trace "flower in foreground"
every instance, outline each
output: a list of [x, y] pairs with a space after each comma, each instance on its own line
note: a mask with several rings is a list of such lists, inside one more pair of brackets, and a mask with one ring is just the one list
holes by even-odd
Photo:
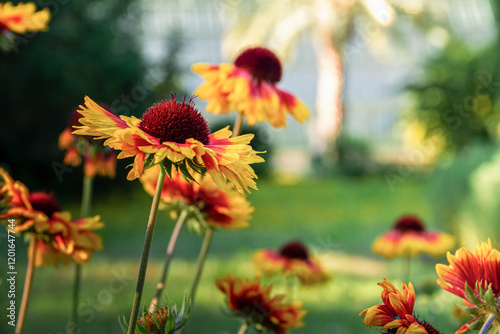
[[468, 313], [473, 316], [473, 320], [463, 325], [456, 333], [463, 333], [470, 329], [477, 330], [481, 328], [490, 316], [494, 316], [495, 320], [492, 325], [498, 333], [500, 329], [500, 311], [498, 303], [500, 296], [500, 252], [492, 247], [490, 239], [476, 246], [473, 252], [466, 248], [461, 248], [456, 251], [454, 255], [448, 252], [447, 257], [449, 265], [439, 264], [436, 265], [436, 271], [439, 277], [438, 284], [445, 290], [462, 298], [466, 305], [463, 309]]
[[258, 270], [267, 276], [279, 274], [286, 278], [297, 277], [302, 285], [311, 285], [323, 283], [330, 279], [331, 275], [323, 269], [321, 265], [317, 259], [310, 255], [305, 245], [297, 241], [293, 241], [282, 246], [280, 250], [266, 249], [257, 251], [253, 256], [253, 261]]
[[[59, 135], [59, 148], [67, 150], [64, 159], [64, 164], [76, 167], [82, 163], [82, 156], [84, 161], [84, 173], [85, 177], [93, 178], [97, 175], [114, 178], [116, 170], [116, 153], [111, 148], [103, 146], [103, 141], [94, 140], [91, 137], [72, 134], [73, 126], [82, 126], [78, 119], [81, 115], [74, 110], [67, 128]], [[101, 104], [99, 105], [106, 109], [106, 106]]]
[[207, 111], [217, 114], [226, 114], [232, 111], [243, 113], [249, 125], [253, 125], [257, 122], [268, 121], [273, 127], [285, 127], [288, 113], [301, 123], [309, 118], [309, 112], [306, 106], [297, 98], [291, 94], [276, 87], [282, 76], [282, 67], [279, 58], [269, 49], [262, 47], [253, 47], [245, 50], [236, 58], [233, 64], [222, 64], [218, 65], [200, 64], [193, 65], [192, 70], [203, 77], [206, 81], [193, 93], [201, 99], [208, 100]]
[[267, 286], [261, 285], [258, 277], [251, 281], [247, 279], [234, 278], [229, 274], [225, 277], [216, 279], [216, 287], [227, 296], [227, 303], [229, 307], [235, 314], [243, 319], [248, 324], [254, 326], [260, 331], [270, 331], [277, 334], [288, 334], [290, 329], [297, 328], [305, 326], [301, 319], [306, 315], [307, 311], [302, 309], [302, 302], [284, 303], [284, 295], [271, 297], [272, 286]]
[[0, 176], [4, 182], [0, 185], [0, 193], [7, 193], [9, 200], [7, 210], [0, 215], [0, 219], [3, 223], [7, 223], [9, 219], [15, 219], [13, 230], [18, 237], [27, 234], [35, 234], [35, 245], [30, 244], [29, 248], [36, 247], [35, 266], [50, 265], [58, 266], [61, 261], [65, 265], [72, 261], [82, 265], [90, 260], [94, 251], [102, 249], [102, 238], [92, 231], [102, 228], [103, 224], [98, 216], [80, 219], [72, 220], [69, 212], [62, 211], [59, 203], [53, 194], [42, 192], [30, 192], [25, 185], [18, 181], [14, 181], [6, 171], [0, 168]]
[[[182, 329], [189, 319], [191, 308], [191, 303], [185, 298], [181, 307], [178, 307], [174, 302], [170, 302], [169, 306], [159, 307], [161, 308], [155, 307], [152, 311], [145, 310], [144, 314], [137, 320], [137, 325], [135, 333], [140, 334], [148, 333], [153, 334], [173, 334]], [[124, 332], [127, 333], [128, 327], [126, 324], [125, 318], [123, 318], [123, 322], [120, 318], [120, 324]]]
[[49, 28], [47, 25], [51, 17], [49, 9], [45, 8], [37, 12], [35, 3], [20, 3], [15, 6], [10, 2], [0, 3], [0, 34], [3, 34], [5, 30], [20, 34], [23, 34], [27, 32], [45, 31]]
[[441, 333], [425, 321], [421, 320], [414, 316], [415, 291], [411, 281], [408, 285], [402, 282], [400, 291], [390, 282], [386, 279], [382, 282], [377, 284], [383, 288], [381, 296], [383, 304], [376, 305], [366, 309], [359, 314], [360, 317], [365, 315], [364, 324], [369, 327], [380, 326], [382, 333], [413, 334], [437, 334]]
[[412, 257], [425, 253], [431, 256], [438, 257], [443, 255], [452, 248], [455, 242], [453, 237], [446, 233], [435, 231], [431, 231], [426, 229], [423, 223], [418, 217], [411, 215], [406, 215], [398, 219], [392, 229], [376, 239], [372, 245], [372, 249], [375, 254], [381, 255], [388, 259], [405, 256]]
[[231, 138], [231, 132], [226, 128], [211, 134], [205, 120], [194, 107], [192, 102], [176, 102], [173, 96], [171, 101], [164, 101], [149, 108], [140, 119], [133, 117], [122, 116], [118, 117], [105, 110], [89, 98], [85, 96], [85, 104], [81, 106], [79, 111], [83, 116], [79, 121], [84, 126], [77, 126], [73, 134], [94, 136], [98, 139], [106, 139], [104, 144], [121, 151], [117, 158], [135, 157], [133, 166], [126, 178], [130, 181], [142, 176], [144, 169], [160, 163], [169, 173], [173, 166], [188, 178], [193, 179], [188, 167], [199, 173], [204, 167], [219, 188], [225, 189], [227, 179], [240, 193], [249, 188], [257, 189], [254, 179], [258, 178], [249, 164], [265, 161], [250, 147], [249, 142], [254, 136], [250, 134]]
[[[161, 195], [161, 200], [166, 206], [175, 216], [178, 214], [180, 207], [193, 207], [199, 210], [207, 224], [214, 228], [239, 229], [244, 228], [249, 226], [249, 220], [254, 209], [244, 195], [231, 188], [223, 191], [217, 186], [209, 175], [205, 174], [204, 175], [198, 174], [194, 175], [195, 182], [188, 182], [183, 178], [181, 173], [173, 171], [170, 179], [166, 179], [164, 183]], [[160, 166], [155, 166], [143, 172], [145, 173], [139, 178], [146, 192], [152, 196], [155, 192]]]

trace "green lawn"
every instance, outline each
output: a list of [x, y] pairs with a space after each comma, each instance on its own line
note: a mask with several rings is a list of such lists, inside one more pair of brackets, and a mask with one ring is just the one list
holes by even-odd
[[[251, 260], [252, 253], [258, 248], [276, 248], [290, 240], [299, 239], [306, 243], [325, 263], [334, 276], [333, 280], [325, 286], [298, 289], [295, 294], [309, 312], [305, 319], [307, 326], [291, 333], [377, 333], [374, 328], [365, 327], [357, 314], [365, 308], [380, 303], [380, 288], [375, 284], [386, 277], [398, 285], [402, 278], [403, 262], [398, 260], [388, 262], [372, 254], [370, 250], [372, 240], [388, 229], [399, 215], [413, 213], [420, 215], [432, 227], [436, 227], [431, 220], [425, 181], [408, 179], [392, 190], [383, 179], [374, 178], [360, 179], [333, 178], [306, 180], [294, 185], [279, 185], [269, 180], [259, 180], [259, 191], [255, 191], [248, 197], [256, 209], [250, 227], [243, 231], [216, 231], [199, 289], [191, 320], [183, 333], [235, 334], [240, 323], [226, 315], [223, 295], [214, 287], [214, 278], [230, 273], [251, 278], [255, 273]], [[81, 319], [81, 333], [121, 333], [117, 320], [122, 314], [128, 317], [133, 297], [149, 208], [151, 199], [144, 193], [137, 181], [137, 191], [131, 194], [116, 193], [100, 194], [92, 207], [93, 213], [100, 213], [107, 226], [102, 231], [105, 249], [97, 253], [92, 261], [83, 268], [83, 285], [80, 309]], [[50, 268], [37, 269], [24, 333], [65, 333], [69, 313], [73, 266], [56, 269]], [[167, 290], [170, 300], [181, 301], [184, 292], [190, 288], [201, 238], [184, 230], [179, 239], [169, 277]], [[458, 299], [438, 290], [431, 296], [417, 293], [416, 312], [446, 333], [452, 333], [461, 325], [450, 318], [451, 309]], [[160, 212], [154, 237], [143, 300], [148, 303], [152, 297], [173, 223], [165, 212]], [[413, 261], [411, 279], [418, 288], [428, 281], [437, 288], [434, 263], [446, 261], [423, 258]], [[19, 306], [26, 260], [23, 241], [17, 243], [18, 261], [17, 302]], [[284, 291], [280, 282], [275, 281], [277, 291]], [[78, 213], [78, 204], [71, 204], [71, 208]], [[5, 251], [4, 242], [0, 246]]]

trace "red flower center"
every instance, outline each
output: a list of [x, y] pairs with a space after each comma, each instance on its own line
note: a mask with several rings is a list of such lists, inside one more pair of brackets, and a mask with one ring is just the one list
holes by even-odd
[[260, 80], [276, 83], [280, 81], [282, 74], [282, 68], [280, 60], [273, 52], [266, 48], [260, 47], [253, 47], [245, 50], [234, 60], [234, 66], [248, 70], [253, 76]]
[[394, 227], [394, 229], [402, 232], [411, 231], [415, 231], [419, 232], [424, 230], [424, 226], [420, 219], [414, 216], [407, 215], [409, 216], [404, 216], [399, 219], [396, 223]]
[[309, 255], [307, 249], [301, 242], [296, 241], [285, 244], [280, 250], [279, 253], [283, 256], [292, 259], [300, 259], [307, 260], [309, 259]]
[[187, 103], [184, 101], [181, 103], [175, 101], [174, 96], [172, 96], [172, 100], [159, 103], [152, 106], [143, 114], [139, 127], [143, 131], [153, 136], [158, 138], [163, 142], [172, 142], [184, 144], [187, 139], [193, 138], [204, 144], [208, 144], [210, 131], [206, 121], [194, 106], [191, 100]]
[[34, 192], [29, 195], [29, 200], [34, 210], [42, 212], [50, 218], [54, 212], [58, 212], [62, 211], [61, 207], [59, 203], [53, 194], [49, 194], [44, 192]]

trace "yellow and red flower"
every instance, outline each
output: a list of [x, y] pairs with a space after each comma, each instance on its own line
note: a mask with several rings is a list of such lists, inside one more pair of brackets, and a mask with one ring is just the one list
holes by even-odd
[[[220, 189], [208, 175], [195, 174], [195, 182], [188, 183], [181, 174], [173, 171], [170, 179], [166, 179], [164, 183], [161, 195], [161, 200], [172, 210], [177, 213], [179, 202], [185, 206], [193, 206], [197, 208], [203, 216], [205, 220], [210, 226], [215, 228], [238, 229], [248, 227], [251, 214], [254, 210], [244, 195], [239, 193], [232, 188], [228, 188], [225, 192]], [[139, 178], [146, 192], [152, 196], [155, 192], [160, 166], [155, 166], [143, 172], [145, 173]]]
[[0, 168], [0, 177], [4, 180], [0, 187], [0, 193], [6, 193], [10, 200], [6, 212], [0, 214], [0, 219], [3, 223], [7, 223], [9, 219], [14, 219], [14, 227], [8, 227], [15, 232], [16, 236], [33, 233], [35, 237], [36, 253], [35, 266], [47, 265], [52, 264], [56, 267], [62, 262], [67, 265], [71, 260], [79, 264], [83, 264], [90, 260], [93, 252], [102, 249], [101, 237], [92, 231], [103, 227], [99, 216], [75, 220], [71, 221], [71, 214], [62, 210], [58, 201], [52, 194], [41, 192], [30, 193], [26, 186], [18, 181], [14, 181], [6, 171]]
[[[114, 178], [116, 171], [116, 155], [115, 151], [108, 147], [103, 146], [103, 140], [95, 140], [88, 136], [84, 136], [72, 134], [73, 126], [82, 126], [78, 119], [81, 115], [75, 110], [72, 115], [68, 127], [59, 135], [59, 149], [66, 149], [66, 153], [64, 159], [64, 164], [76, 167], [82, 163], [82, 156], [84, 159], [84, 173], [85, 177], [93, 178], [97, 175]], [[98, 104], [109, 112], [112, 111], [105, 105]]]
[[229, 274], [225, 277], [216, 279], [216, 287], [227, 296], [227, 303], [230, 309], [238, 316], [244, 319], [245, 322], [254, 326], [259, 330], [265, 330], [273, 332], [277, 334], [288, 334], [288, 330], [305, 326], [301, 319], [306, 315], [307, 311], [302, 309], [302, 302], [285, 303], [284, 300], [285, 296], [281, 295], [271, 297], [272, 286], [265, 286], [260, 284], [260, 280], [256, 278], [252, 281], [239, 278], [234, 278]]
[[21, 34], [28, 32], [44, 31], [48, 30], [48, 23], [51, 17], [50, 12], [47, 7], [37, 12], [35, 3], [30, 2], [28, 3], [20, 3], [15, 6], [10, 2], [5, 3], [0, 3], [0, 35], [6, 30], [16, 33]]
[[381, 255], [388, 259], [405, 256], [412, 257], [425, 253], [431, 256], [438, 257], [443, 255], [453, 247], [455, 242], [454, 238], [450, 235], [442, 232], [426, 230], [424, 225], [420, 219], [411, 215], [406, 215], [398, 219], [392, 229], [376, 239], [372, 245], [372, 249], [375, 254]]
[[365, 316], [363, 321], [365, 325], [370, 327], [377, 326], [381, 327], [382, 333], [413, 334], [439, 334], [439, 331], [423, 320], [419, 320], [414, 315], [415, 292], [411, 281], [408, 285], [402, 282], [400, 291], [390, 282], [386, 279], [382, 282], [377, 284], [383, 288], [381, 296], [383, 304], [376, 305], [366, 309], [359, 314], [360, 317]]
[[253, 261], [258, 270], [267, 276], [271, 276], [279, 274], [286, 278], [297, 277], [302, 285], [313, 285], [323, 283], [327, 281], [331, 278], [331, 274], [324, 270], [319, 261], [310, 255], [306, 247], [300, 242], [294, 241], [286, 244], [278, 251], [271, 249], [258, 250], [253, 256]]
[[500, 252], [492, 247], [490, 239], [488, 242], [483, 242], [475, 248], [473, 252], [463, 247], [457, 250], [454, 255], [448, 252], [447, 257], [450, 265], [436, 264], [436, 272], [440, 278], [437, 282], [443, 289], [462, 298], [466, 305], [465, 311], [474, 317], [472, 320], [461, 327], [456, 333], [463, 333], [470, 329], [476, 330], [481, 328], [487, 319], [491, 314], [496, 315], [496, 319], [493, 323], [493, 327], [500, 331], [500, 311], [497, 301], [500, 297]]
[[249, 164], [265, 161], [250, 147], [249, 142], [254, 136], [250, 134], [231, 138], [231, 132], [226, 128], [211, 134], [205, 120], [194, 107], [192, 102], [177, 103], [174, 99], [157, 104], [148, 109], [141, 119], [124, 116], [117, 117], [105, 110], [89, 98], [85, 97], [85, 104], [81, 106], [79, 112], [84, 116], [79, 120], [84, 126], [77, 126], [74, 134], [95, 136], [95, 139], [106, 139], [104, 144], [121, 151], [117, 158], [135, 157], [133, 167], [127, 176], [127, 180], [134, 180], [142, 175], [145, 167], [150, 167], [155, 164], [163, 164], [169, 171], [173, 165], [187, 177], [193, 178], [187, 170], [188, 166], [197, 171], [204, 167], [220, 189], [225, 189], [227, 179], [240, 193], [249, 188], [257, 189], [254, 181], [257, 177]]
[[298, 98], [276, 86], [282, 75], [282, 67], [279, 58], [269, 49], [261, 47], [253, 47], [245, 50], [236, 58], [233, 64], [222, 64], [218, 65], [200, 64], [193, 65], [192, 70], [196, 73], [204, 77], [205, 81], [201, 86], [197, 88], [194, 94], [203, 100], [208, 100], [207, 111], [217, 114], [226, 114], [232, 111], [243, 113], [249, 125], [253, 125], [257, 122], [268, 121], [273, 127], [285, 127], [288, 113], [301, 123], [309, 118], [309, 110]]

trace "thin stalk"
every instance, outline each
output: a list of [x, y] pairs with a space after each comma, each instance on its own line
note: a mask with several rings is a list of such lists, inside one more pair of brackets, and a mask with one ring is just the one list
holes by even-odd
[[153, 312], [160, 298], [165, 285], [169, 266], [172, 258], [175, 245], [179, 234], [183, 224], [188, 214], [188, 209], [183, 209], [180, 214], [171, 236], [167, 247], [165, 260], [160, 280], [157, 284], [157, 288], [156, 293], [150, 304], [149, 311]]
[[[81, 285], [82, 268], [81, 265], [75, 263], [75, 271], [73, 291], [72, 301], [71, 318], [70, 318], [72, 325], [69, 329], [68, 334], [74, 334], [76, 329], [78, 328], [78, 315], [77, 311], [79, 300]], [[81, 200], [80, 218], [84, 218], [90, 216], [90, 210], [92, 199], [93, 177], [88, 177], [84, 176], [83, 180], [82, 201]]]
[[293, 278], [295, 277], [290, 277], [286, 279], [287, 295], [287, 299], [291, 302], [295, 301], [294, 300], [294, 296], [295, 292], [296, 280]]
[[246, 323], [242, 324], [242, 325], [238, 331], [238, 334], [244, 334], [246, 333], [248, 328], [248, 324]]
[[194, 303], [194, 299], [196, 291], [203, 269], [206, 258], [208, 253], [212, 238], [213, 233], [213, 229], [211, 227], [207, 227], [204, 238], [204, 241], [201, 248], [198, 260], [197, 269], [196, 274], [191, 288], [190, 295], [190, 299], [193, 306]]
[[14, 334], [21, 334], [27, 309], [31, 288], [35, 266], [36, 248], [36, 236], [33, 232], [30, 237], [30, 242], [31, 248], [29, 254], [27, 270], [24, 287], [22, 300], [20, 310], [17, 326]]
[[411, 270], [412, 257], [410, 256], [406, 256], [404, 262], [404, 274], [405, 282], [409, 282], [410, 278]]
[[481, 329], [480, 333], [478, 334], [486, 334], [489, 330], [491, 328], [492, 324], [496, 317], [496, 315], [495, 314], [491, 314], [486, 321]]
[[128, 334], [132, 334], [135, 333], [135, 328], [137, 323], [137, 319], [140, 307], [147, 268], [149, 256], [156, 220], [160, 200], [166, 173], [164, 168], [160, 168], [160, 172], [158, 178], [154, 196], [153, 199], [147, 227], [145, 239], [141, 261], [136, 289], [128, 329]]
[[241, 131], [242, 127], [242, 123], [244, 118], [244, 116], [243, 112], [238, 112], [238, 115], [233, 128], [233, 132], [232, 137], [235, 137], [239, 135]]

